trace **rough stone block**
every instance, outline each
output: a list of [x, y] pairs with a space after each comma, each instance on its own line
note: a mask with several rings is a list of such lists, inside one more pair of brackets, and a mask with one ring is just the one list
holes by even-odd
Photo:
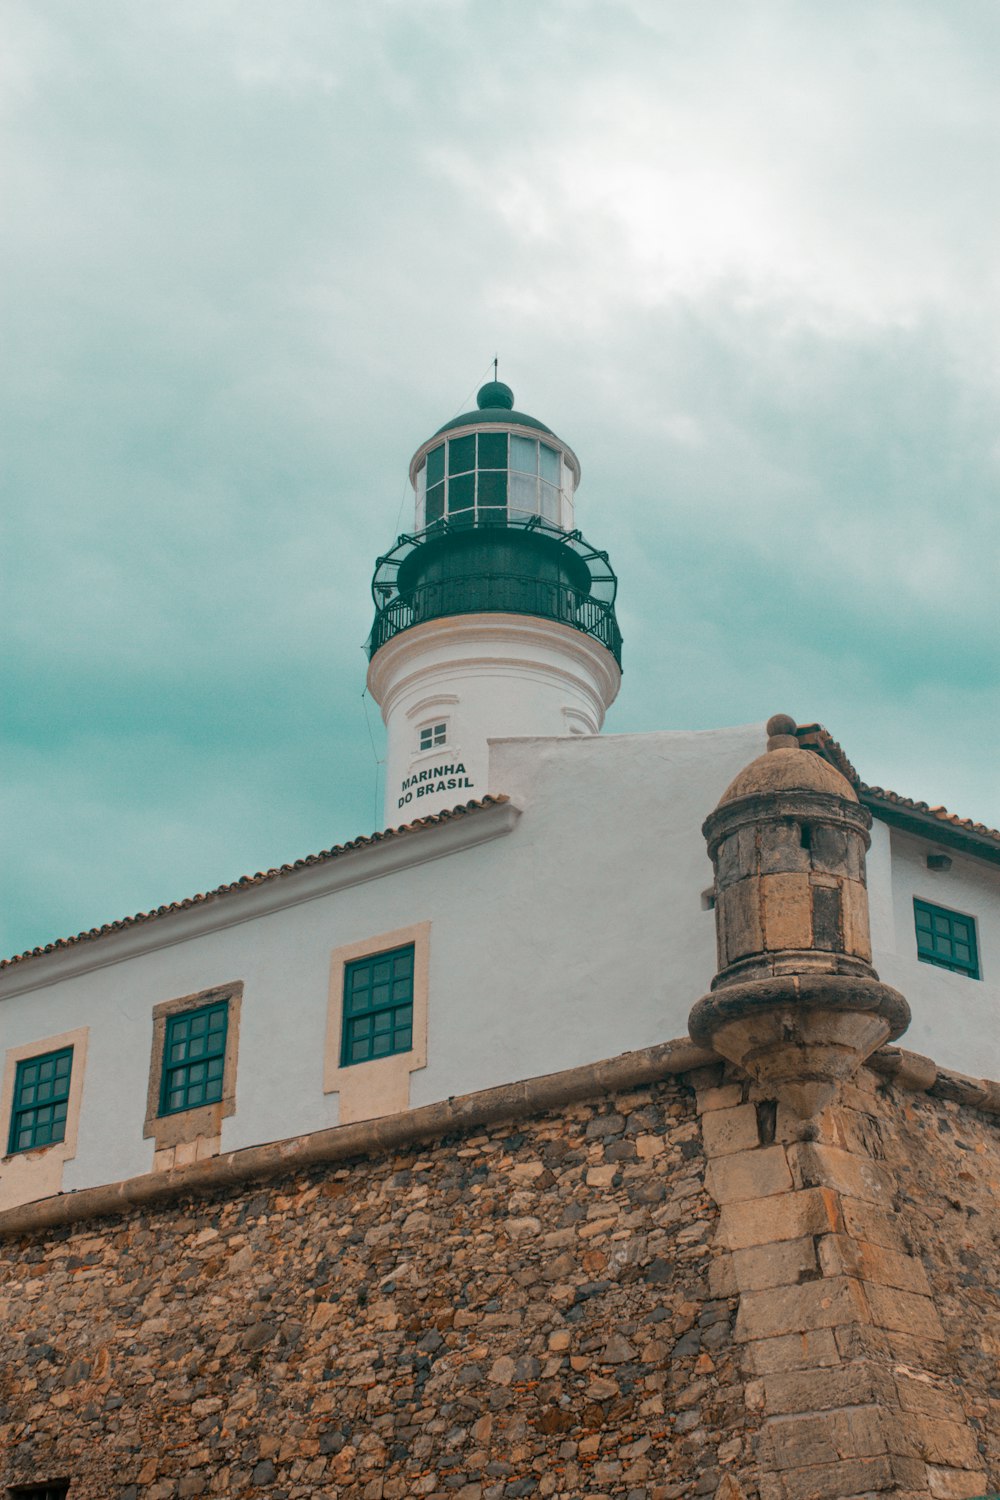
[[956, 1420], [957, 1408], [954, 1397], [947, 1386], [939, 1387], [931, 1382], [930, 1377], [919, 1378], [896, 1371], [894, 1378], [898, 1404], [902, 1410], [944, 1420]]
[[984, 1496], [987, 1491], [987, 1479], [981, 1469], [971, 1470], [961, 1470], [927, 1465], [927, 1487], [934, 1500], [969, 1500], [969, 1497]]
[[724, 1254], [715, 1257], [708, 1267], [709, 1288], [712, 1298], [727, 1298], [736, 1294], [739, 1289], [737, 1283], [731, 1255]]
[[806, 949], [812, 946], [810, 888], [807, 874], [787, 874], [762, 876], [760, 880], [760, 904], [763, 917], [764, 941], [763, 946], [769, 951], [781, 949]]
[[947, 1342], [942, 1343], [916, 1335], [889, 1330], [872, 1325], [868, 1332], [872, 1339], [881, 1339], [884, 1350], [884, 1357], [909, 1369], [918, 1370], [933, 1377], [945, 1377], [954, 1371], [954, 1361]]
[[719, 892], [716, 908], [717, 927], [724, 943], [728, 962], [749, 954], [761, 951], [762, 946], [759, 907], [759, 895], [756, 880], [742, 880]]
[[866, 962], [871, 962], [872, 954], [869, 923], [869, 908], [867, 892], [863, 884], [855, 880], [847, 880], [842, 889], [842, 914], [845, 950]]
[[870, 1316], [860, 1284], [851, 1278], [842, 1278], [809, 1282], [796, 1286], [749, 1292], [742, 1294], [734, 1338], [739, 1342], [776, 1337], [785, 1334], [868, 1321]]
[[884, 1287], [865, 1282], [864, 1294], [871, 1311], [871, 1319], [878, 1327], [906, 1333], [919, 1339], [943, 1341], [945, 1336], [936, 1308], [929, 1297], [917, 1295], [891, 1287]]
[[852, 836], [844, 829], [835, 828], [829, 825], [816, 822], [811, 827], [811, 863], [814, 870], [839, 875], [845, 873], [848, 860], [848, 839]]
[[785, 1469], [834, 1463], [842, 1459], [875, 1457], [889, 1452], [884, 1415], [876, 1405], [854, 1405], [846, 1410], [769, 1418], [765, 1431], [772, 1462], [777, 1469]]
[[849, 1275], [864, 1281], [927, 1296], [931, 1295], [931, 1289], [922, 1263], [914, 1257], [864, 1241], [853, 1240], [845, 1235], [831, 1235], [823, 1238], [819, 1244], [819, 1263], [826, 1276]]
[[978, 1470], [981, 1460], [976, 1439], [971, 1429], [961, 1420], [945, 1420], [925, 1417], [920, 1421], [915, 1433], [920, 1457], [929, 1463], [959, 1469]]
[[835, 1232], [842, 1227], [837, 1196], [822, 1187], [791, 1192], [769, 1199], [765, 1202], [741, 1201], [724, 1204], [720, 1214], [717, 1242], [733, 1250], [774, 1243], [806, 1236]]
[[813, 883], [812, 890], [812, 942], [816, 949], [841, 953], [844, 949], [844, 939], [840, 889]]
[[808, 872], [811, 860], [810, 850], [802, 846], [800, 824], [792, 819], [785, 823], [767, 823], [760, 828], [760, 843], [759, 866], [761, 874]]
[[906, 1253], [906, 1248], [896, 1215], [864, 1201], [844, 1196], [839, 1199], [845, 1232], [853, 1239], [860, 1240], [900, 1253]]
[[833, 1333], [828, 1329], [817, 1330], [766, 1339], [750, 1345], [747, 1351], [748, 1362], [756, 1374], [763, 1376], [773, 1373], [831, 1367], [835, 1367], [842, 1362]]
[[882, 1491], [898, 1491], [900, 1487], [899, 1461], [886, 1454], [868, 1458], [848, 1459], [829, 1464], [789, 1470], [782, 1473], [783, 1500], [843, 1500], [847, 1497], [867, 1497]]
[[817, 1369], [807, 1369], [775, 1373], [764, 1377], [766, 1411], [774, 1415], [832, 1410], [865, 1404], [881, 1407], [894, 1404], [896, 1393], [891, 1374], [872, 1365], [854, 1364]]
[[757, 1116], [754, 1104], [740, 1104], [727, 1109], [716, 1109], [702, 1118], [702, 1128], [706, 1154], [713, 1158], [737, 1152], [753, 1150], [759, 1143]]
[[788, 1158], [795, 1173], [797, 1187], [826, 1187], [860, 1200], [883, 1205], [891, 1205], [894, 1193], [894, 1184], [891, 1175], [872, 1161], [834, 1147], [814, 1142], [801, 1142], [788, 1147]]
[[704, 1114], [714, 1110], [728, 1109], [740, 1104], [743, 1096], [743, 1088], [741, 1084], [726, 1084], [708, 1088], [697, 1092], [697, 1109], [700, 1114]]
[[811, 1236], [798, 1239], [734, 1251], [731, 1257], [736, 1285], [740, 1292], [797, 1284], [806, 1276], [816, 1277], [817, 1265], [815, 1243]]
[[719, 890], [729, 886], [750, 871], [741, 868], [739, 838], [738, 832], [720, 841], [716, 854], [716, 883]]
[[706, 1187], [718, 1204], [725, 1204], [738, 1201], [759, 1199], [788, 1192], [793, 1188], [792, 1177], [786, 1160], [785, 1147], [774, 1146], [730, 1154], [710, 1162], [706, 1171]]

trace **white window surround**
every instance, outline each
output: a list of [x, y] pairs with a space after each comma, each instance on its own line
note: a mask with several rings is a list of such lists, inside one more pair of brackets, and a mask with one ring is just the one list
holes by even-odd
[[[433, 719], [417, 728], [417, 734], [418, 740], [416, 753], [419, 755], [432, 754], [436, 751], [448, 748], [450, 744], [450, 722], [448, 718]], [[425, 736], [428, 736], [428, 743], [423, 743]]]
[[447, 756], [449, 760], [461, 759], [462, 752], [460, 745], [450, 741], [440, 745], [434, 746], [425, 751], [415, 751], [410, 758], [409, 764], [413, 766], [423, 766]]
[[446, 716], [439, 711], [457, 704], [460, 700], [458, 694], [452, 693], [442, 693], [423, 698], [406, 710], [406, 718], [411, 721], [420, 717], [426, 723], [430, 722], [435, 715], [439, 718]]
[[[345, 1124], [403, 1111], [410, 1106], [410, 1074], [427, 1067], [427, 1039], [431, 921], [426, 921], [339, 947], [332, 952], [323, 1076], [323, 1092], [339, 1094], [339, 1124]], [[345, 967], [348, 963], [412, 944], [414, 950], [412, 1044], [410, 1050], [347, 1065], [341, 1064]]]
[[0, 1128], [3, 1132], [3, 1150], [7, 1148], [17, 1063], [69, 1047], [73, 1048], [67, 1115], [63, 1140], [5, 1156], [0, 1161], [0, 1210], [61, 1192], [64, 1163], [76, 1157], [89, 1032], [89, 1028], [84, 1027], [7, 1049], [0, 1092]]

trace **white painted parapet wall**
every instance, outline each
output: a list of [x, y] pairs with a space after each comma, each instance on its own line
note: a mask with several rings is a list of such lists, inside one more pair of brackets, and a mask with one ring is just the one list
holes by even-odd
[[[619, 689], [622, 674], [609, 650], [583, 632], [554, 621], [523, 614], [479, 613], [438, 618], [408, 629], [384, 644], [370, 661], [368, 689], [381, 708], [388, 734], [384, 812], [384, 822], [389, 827], [481, 797], [489, 788], [489, 739], [517, 737], [555, 737], [597, 734]], [[421, 732], [433, 742], [421, 749]]]
[[[682, 1036], [693, 999], [704, 992], [717, 968], [712, 877], [700, 826], [732, 778], [760, 751], [761, 725], [704, 732], [509, 738], [490, 745], [487, 787], [511, 800], [358, 847], [133, 925], [13, 964], [0, 973], [0, 1130], [9, 1130], [11, 1085], [19, 1059], [73, 1044], [75, 1089], [66, 1143], [0, 1159], [0, 1206], [161, 1170], [162, 1153], [144, 1131], [155, 1064], [153, 1019], [162, 1006], [221, 987], [241, 988], [234, 1110], [203, 1149], [223, 1153], [325, 1129], [331, 1126], [592, 1063]], [[964, 1074], [1000, 1077], [1000, 881], [996, 865], [956, 853], [950, 871], [934, 874], [925, 862], [933, 845], [875, 822], [868, 865], [874, 966], [910, 1003], [914, 1021], [900, 1044]], [[413, 931], [427, 952], [420, 1046], [399, 1055], [399, 1074], [386, 1079], [382, 1059], [357, 1064], [346, 1084], [336, 1042], [344, 958], [383, 950]], [[980, 933], [981, 981], [918, 961], [913, 925], [914, 896], [973, 916]]]

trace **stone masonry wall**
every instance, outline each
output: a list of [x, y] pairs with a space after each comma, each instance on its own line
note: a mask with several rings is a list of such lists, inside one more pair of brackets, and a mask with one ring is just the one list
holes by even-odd
[[880, 1100], [887, 1159], [892, 1163], [897, 1182], [896, 1217], [905, 1241], [925, 1267], [945, 1335], [940, 1364], [977, 1438], [977, 1444], [992, 1490], [1000, 1489], [1000, 1120], [947, 1100], [883, 1090]]
[[670, 1079], [663, 1084], [372, 1161], [321, 1168], [282, 1180], [0, 1242], [0, 1486], [70, 1477], [70, 1500], [154, 1500], [200, 1496], [406, 1500], [411, 1496], [488, 1500], [519, 1496], [617, 1496], [648, 1500], [715, 1494], [721, 1475], [748, 1460], [750, 1435], [731, 1343], [736, 1300], [708, 1290], [717, 1212], [703, 1188], [705, 1167], [692, 1091]]
[[747, 1408], [761, 1417], [752, 1466], [739, 1477], [765, 1500], [842, 1500], [881, 1493], [952, 1500], [984, 1495], [1000, 1481], [1000, 1287], [998, 1280], [1000, 1137], [997, 1120], [952, 1102], [894, 1090], [865, 1069], [818, 1118], [805, 1122], [761, 1096], [758, 1088], [728, 1069], [716, 1085], [699, 1089], [710, 1192], [721, 1206], [716, 1242], [730, 1253], [711, 1262], [711, 1283], [716, 1293], [740, 1293], [734, 1340], [740, 1346]]
[[518, 1496], [805, 1500], [879, 1493], [957, 1500], [1000, 1484], [1000, 1120], [948, 1099], [887, 1085], [867, 1069], [807, 1131], [722, 1065], [675, 1079], [354, 1162], [313, 1167], [272, 1180], [0, 1239], [0, 1488], [69, 1478], [69, 1500], [160, 1500], [206, 1496], [308, 1500], [501, 1500]]

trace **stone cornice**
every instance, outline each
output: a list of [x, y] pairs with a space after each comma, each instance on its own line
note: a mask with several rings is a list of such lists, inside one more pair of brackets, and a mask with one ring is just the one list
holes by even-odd
[[178, 1168], [148, 1174], [35, 1201], [0, 1212], [0, 1236], [43, 1230], [85, 1219], [125, 1213], [133, 1208], [162, 1204], [184, 1196], [201, 1195], [245, 1183], [277, 1177], [320, 1164], [362, 1159], [506, 1120], [513, 1120], [618, 1090], [643, 1086], [662, 1078], [715, 1063], [716, 1055], [683, 1038], [600, 1062], [489, 1089], [367, 1121], [335, 1127], [218, 1156]]
[[[83, 1220], [106, 1217], [296, 1172], [313, 1166], [367, 1158], [507, 1120], [513, 1120], [621, 1090], [642, 1087], [666, 1077], [712, 1066], [722, 1059], [685, 1037], [602, 1061], [461, 1096], [395, 1114], [247, 1148], [184, 1166], [26, 1203], [0, 1213], [0, 1237], [44, 1231]], [[883, 1047], [865, 1064], [893, 1086], [947, 1100], [994, 1115], [1000, 1115], [1000, 1083], [977, 1079], [938, 1068], [931, 1059], [894, 1047]]]

